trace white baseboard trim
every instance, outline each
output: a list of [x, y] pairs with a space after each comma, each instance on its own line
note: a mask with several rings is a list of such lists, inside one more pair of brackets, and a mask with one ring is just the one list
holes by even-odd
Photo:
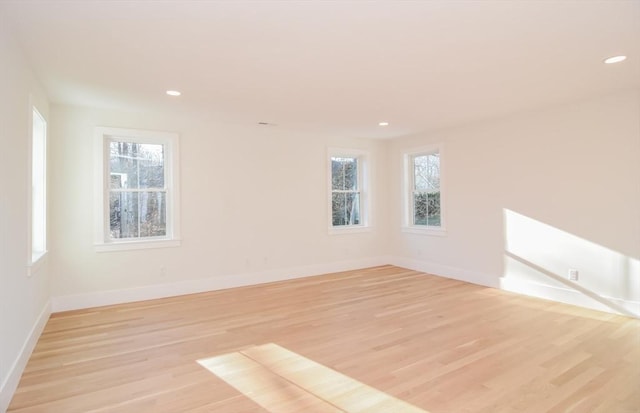
[[530, 281], [506, 277], [500, 279], [500, 289], [521, 294], [544, 299], [582, 307], [615, 314], [619, 314], [631, 317], [640, 318], [640, 302], [621, 299], [593, 294], [588, 295], [576, 290], [543, 284]]
[[489, 287], [500, 288], [494, 277], [489, 276], [481, 273], [458, 268], [430, 262], [417, 260], [410, 258], [393, 256], [395, 257], [389, 257], [389, 264], [405, 268], [430, 274], [458, 280]]
[[324, 274], [385, 265], [389, 263], [389, 258], [383, 256], [311, 265], [241, 274], [225, 275], [200, 279], [122, 289], [52, 297], [52, 312], [57, 312], [81, 309], [153, 299], [239, 287], [300, 278]]
[[640, 302], [598, 295], [594, 293], [588, 295], [580, 291], [567, 288], [558, 287], [505, 277], [503, 278], [434, 263], [403, 257], [389, 257], [389, 264], [435, 275], [508, 291], [520, 294], [605, 312], [640, 318]]
[[48, 301], [40, 313], [17, 357], [13, 363], [6, 378], [0, 385], [0, 412], [4, 413], [8, 408], [15, 391], [17, 389], [20, 379], [35, 346], [48, 320], [51, 313], [51, 301]]

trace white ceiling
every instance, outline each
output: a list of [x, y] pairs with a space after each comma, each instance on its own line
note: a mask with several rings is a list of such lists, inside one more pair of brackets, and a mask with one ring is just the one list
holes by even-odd
[[[53, 102], [130, 110], [203, 111], [204, 115], [221, 122], [245, 123], [270, 122], [286, 128], [344, 136], [389, 137], [407, 135], [630, 88], [640, 88], [640, 1], [532, 1], [457, 1], [453, 0], [395, 1], [175, 1], [60, 1], [0, 0], [0, 9], [12, 22], [23, 49]], [[630, 58], [618, 65], [603, 65], [603, 58], [624, 53]], [[178, 98], [169, 98], [164, 91], [175, 88], [184, 94]], [[387, 127], [376, 126], [382, 120], [392, 123]]]

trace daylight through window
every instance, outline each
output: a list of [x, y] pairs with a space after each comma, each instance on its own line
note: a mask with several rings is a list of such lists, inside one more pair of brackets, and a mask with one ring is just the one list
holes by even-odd
[[444, 229], [443, 199], [442, 192], [442, 172], [441, 168], [442, 156], [441, 145], [436, 145], [405, 154], [406, 179], [406, 211], [405, 228], [411, 230], [424, 231], [428, 232], [433, 231], [442, 234]]
[[440, 162], [439, 153], [430, 153], [432, 154], [416, 155], [412, 157], [413, 169], [413, 224], [439, 227], [441, 223], [440, 184]]
[[360, 197], [361, 197], [359, 179], [359, 161], [357, 157], [331, 157], [331, 184], [332, 226], [350, 226], [361, 224]]
[[96, 165], [96, 207], [100, 221], [96, 223], [96, 246], [97, 250], [139, 248], [148, 248], [179, 245], [178, 238], [178, 204], [179, 200], [177, 170], [178, 148], [177, 135], [169, 133], [111, 128], [96, 128], [96, 158], [100, 165]]
[[328, 207], [329, 234], [342, 234], [362, 232], [367, 232], [371, 230], [371, 194], [369, 184], [370, 156], [368, 152], [360, 149], [328, 148]]
[[165, 183], [165, 155], [164, 146], [160, 144], [149, 144], [130, 142], [114, 137], [109, 143], [109, 225], [111, 239], [130, 238], [163, 237], [167, 235], [167, 210], [166, 206], [167, 190]]
[[31, 262], [34, 263], [46, 253], [46, 176], [46, 122], [40, 113], [34, 107], [33, 111], [32, 128], [31, 178], [32, 182], [31, 205]]

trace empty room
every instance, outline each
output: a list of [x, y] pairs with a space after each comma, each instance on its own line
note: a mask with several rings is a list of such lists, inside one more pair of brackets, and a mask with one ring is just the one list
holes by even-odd
[[388, 413], [640, 412], [640, 1], [499, 1], [435, 0], [414, 1], [0, 0], [0, 413], [210, 412], [233, 413], [365, 412]]

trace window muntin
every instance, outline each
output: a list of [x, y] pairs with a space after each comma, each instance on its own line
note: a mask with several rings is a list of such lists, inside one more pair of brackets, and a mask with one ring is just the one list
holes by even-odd
[[31, 263], [34, 263], [46, 254], [47, 248], [47, 244], [46, 240], [47, 236], [46, 225], [47, 218], [46, 197], [46, 183], [47, 179], [46, 168], [46, 132], [47, 126], [44, 118], [34, 106], [32, 113], [32, 133], [31, 156]]
[[95, 228], [96, 234], [96, 247], [98, 251], [125, 249], [150, 248], [179, 245], [179, 190], [177, 170], [178, 154], [178, 136], [171, 133], [98, 127], [96, 131], [96, 187], [95, 194], [97, 215]]

